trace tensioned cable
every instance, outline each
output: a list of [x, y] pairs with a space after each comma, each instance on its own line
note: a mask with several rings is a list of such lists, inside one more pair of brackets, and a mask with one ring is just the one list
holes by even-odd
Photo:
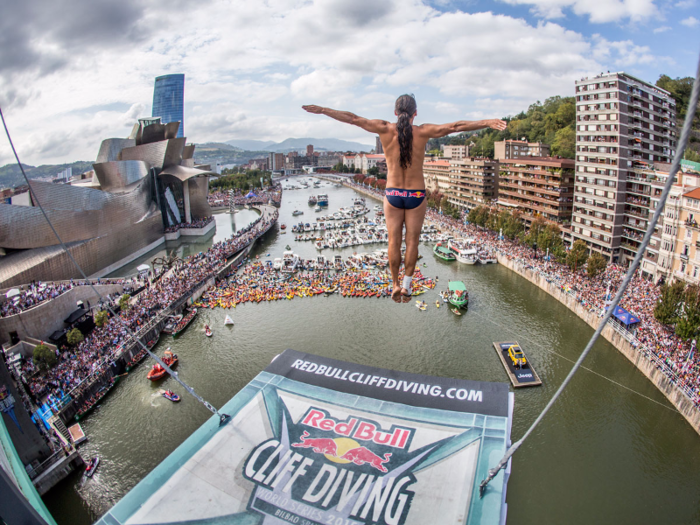
[[489, 482], [505, 467], [512, 456], [529, 436], [554, 404], [580, 367], [608, 322], [632, 279], [643, 257], [659, 218], [664, 209], [667, 198], [680, 166], [681, 160], [689, 139], [691, 125], [697, 108], [700, 89], [700, 56], [685, 120], [681, 135], [668, 178], [666, 182], [657, 207], [636, 255], [625, 277], [612, 302], [608, 307], [597, 329], [569, 373], [548, 403], [522, 437], [516, 442], [512, 444], [496, 466], [489, 470], [488, 476], [480, 482], [480, 496], [483, 497]]
[[[677, 413], [678, 412], [676, 408], [660, 402], [649, 397], [623, 384], [587, 367], [582, 365], [581, 369], [585, 370], [622, 388], [662, 407], [666, 409]], [[530, 342], [533, 345], [544, 351], [560, 358], [573, 364], [575, 363], [575, 361], [565, 356], [538, 343], [528, 336], [523, 334], [522, 332], [515, 332], [518, 336], [520, 338]], [[497, 326], [507, 331], [512, 329], [488, 317], [472, 311], [469, 315], [474, 315], [492, 323]]]
[[174, 379], [189, 393], [215, 415], [219, 416], [220, 425], [224, 424], [230, 419], [229, 415], [221, 413], [213, 406], [196, 393], [190, 386], [180, 379], [177, 373], [172, 371], [168, 366], [141, 341], [122, 318], [115, 313], [111, 306], [89, 280], [82, 268], [73, 257], [50, 220], [32, 187], [21, 163], [15, 148], [1, 108], [0, 109], [0, 115], [10, 146], [24, 178], [29, 188], [33, 201], [42, 213], [62, 248], [68, 256], [83, 278], [88, 284], [92, 290], [106, 306], [114, 318], [118, 320], [126, 330], [128, 334], [154, 360]]

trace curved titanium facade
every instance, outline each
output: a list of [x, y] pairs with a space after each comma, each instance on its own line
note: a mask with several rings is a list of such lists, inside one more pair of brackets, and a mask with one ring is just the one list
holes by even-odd
[[178, 121], [180, 124], [177, 134], [177, 138], [184, 137], [184, 90], [185, 74], [173, 74], [157, 77], [155, 80], [152, 115], [154, 117], [161, 117], [161, 122], [168, 123]]
[[135, 146], [136, 144], [135, 140], [133, 139], [110, 138], [102, 141], [99, 152], [97, 156], [96, 162], [100, 163], [119, 160], [119, 156], [122, 149]]
[[95, 173], [100, 183], [101, 189], [108, 192], [124, 191], [124, 188], [146, 177], [149, 172], [149, 167], [147, 163], [139, 160], [128, 160], [126, 161], [118, 161], [98, 163], [93, 164]]
[[[121, 193], [109, 193], [98, 190], [32, 181], [32, 188], [36, 193], [52, 223], [64, 242], [68, 243], [128, 232], [130, 227], [139, 222], [152, 211], [151, 200], [151, 179], [147, 177], [129, 191]], [[0, 247], [15, 250], [41, 248], [58, 244], [57, 239], [39, 208], [35, 207], [0, 204]], [[22, 224], [22, 234], [18, 236], [16, 226]], [[0, 262], [5, 262], [6, 258], [1, 258]], [[82, 201], [86, 206], [79, 206]]]

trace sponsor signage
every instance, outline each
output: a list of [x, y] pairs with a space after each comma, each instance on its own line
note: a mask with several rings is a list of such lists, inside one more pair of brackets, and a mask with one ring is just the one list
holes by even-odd
[[286, 350], [221, 409], [233, 419], [221, 428], [216, 417], [209, 420], [102, 518], [100, 524], [192, 523], [203, 524], [236, 523], [318, 525], [456, 523], [501, 524], [505, 519], [505, 488], [510, 469], [500, 473], [482, 499], [478, 494], [478, 484], [509, 445], [513, 397], [506, 384], [467, 381], [419, 375], [369, 367]]

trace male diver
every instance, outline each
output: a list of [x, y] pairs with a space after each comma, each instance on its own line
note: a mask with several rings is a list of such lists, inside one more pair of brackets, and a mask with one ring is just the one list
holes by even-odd
[[[378, 134], [385, 153], [388, 173], [384, 202], [384, 210], [389, 244], [388, 255], [393, 284], [392, 298], [396, 303], [409, 302], [412, 292], [412, 280], [418, 255], [419, 238], [426, 211], [426, 196], [423, 166], [426, 145], [429, 139], [442, 137], [452, 133], [480, 130], [487, 127], [503, 131], [507, 124], [503, 120], [495, 119], [476, 121], [461, 121], [445, 124], [424, 124], [417, 126], [412, 124], [418, 112], [414, 95], [402, 95], [395, 102], [396, 123], [376, 119], [370, 120], [345, 111], [340, 111], [315, 105], [301, 106], [307, 112], [326, 115], [338, 121], [354, 125], [374, 134]], [[405, 225], [406, 250], [404, 264], [405, 274], [403, 282], [399, 282], [402, 234]]]

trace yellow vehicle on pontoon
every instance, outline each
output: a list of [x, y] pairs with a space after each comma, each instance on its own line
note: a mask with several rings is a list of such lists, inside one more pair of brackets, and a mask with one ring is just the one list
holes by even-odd
[[527, 361], [522, 351], [518, 345], [511, 345], [508, 349], [508, 354], [514, 366], [518, 368], [522, 368], [527, 366]]

